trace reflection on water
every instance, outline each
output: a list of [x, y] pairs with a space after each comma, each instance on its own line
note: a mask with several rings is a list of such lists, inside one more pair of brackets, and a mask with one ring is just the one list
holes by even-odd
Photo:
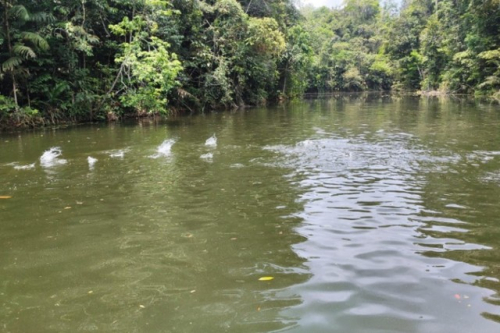
[[[304, 211], [297, 215], [305, 222], [296, 230], [308, 240], [293, 247], [295, 251], [309, 260], [307, 265], [314, 276], [305, 283], [289, 288], [302, 296], [304, 303], [286, 312], [300, 319], [298, 332], [305, 327], [319, 331], [333, 330], [338, 332], [367, 330], [385, 332], [446, 332], [474, 330], [478, 323], [469, 320], [472, 312], [489, 316], [498, 310], [482, 302], [484, 297], [492, 297], [492, 291], [457, 285], [445, 277], [466, 276], [470, 272], [479, 272], [482, 280], [484, 273], [480, 267], [463, 264], [459, 267], [453, 262], [436, 258], [435, 252], [464, 251], [491, 249], [487, 246], [460, 240], [453, 234], [466, 232], [462, 221], [451, 219], [429, 209], [422, 196], [428, 180], [422, 172], [421, 162], [430, 160], [424, 149], [409, 135], [376, 133], [368, 143], [362, 135], [354, 135], [348, 139], [318, 129], [318, 139], [308, 139], [291, 146], [273, 146], [265, 148], [286, 155], [278, 164], [289, 163], [294, 171], [289, 177], [298, 179], [297, 184], [308, 191], [301, 198], [305, 202]], [[447, 208], [460, 209], [466, 208], [455, 204], [447, 204]], [[471, 285], [478, 282], [477, 277], [464, 282]], [[455, 317], [452, 323], [440, 319]], [[315, 309], [313, 319], [310, 315], [311, 309]], [[495, 328], [487, 322], [484, 327]]]
[[[64, 332], [87, 331], [154, 332], [267, 332], [283, 330], [297, 332], [498, 332], [499, 299], [498, 242], [500, 207], [500, 116], [496, 107], [461, 101], [403, 98], [374, 95], [345, 95], [335, 99], [321, 98], [280, 107], [175, 119], [166, 123], [88, 127], [1, 137], [0, 170], [0, 195], [13, 196], [0, 202], [0, 262], [2, 269], [0, 288], [0, 330], [8, 332]], [[39, 157], [59, 146], [52, 161], [63, 156], [66, 163], [48, 167]], [[262, 275], [275, 277], [273, 281], [257, 281]]]

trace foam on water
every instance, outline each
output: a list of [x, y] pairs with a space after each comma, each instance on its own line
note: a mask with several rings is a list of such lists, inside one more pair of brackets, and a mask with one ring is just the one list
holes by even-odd
[[200, 157], [200, 158], [205, 160], [210, 161], [213, 159], [213, 155], [212, 153], [208, 153], [206, 154], [202, 154]]
[[118, 150], [111, 152], [110, 152], [109, 156], [113, 158], [122, 158], [124, 157], [125, 151], [124, 149], [120, 149], [122, 150]]
[[214, 135], [206, 140], [205, 145], [211, 147], [216, 147], [217, 145], [217, 138], [215, 134]]
[[40, 158], [40, 162], [42, 166], [43, 167], [47, 167], [45, 168], [52, 167], [58, 165], [66, 164], [67, 160], [59, 158], [62, 154], [62, 151], [60, 147], [53, 147], [48, 150], [44, 152]]
[[35, 167], [35, 163], [31, 163], [33, 164], [23, 165], [14, 165], [14, 169], [19, 170], [23, 170], [34, 169]]

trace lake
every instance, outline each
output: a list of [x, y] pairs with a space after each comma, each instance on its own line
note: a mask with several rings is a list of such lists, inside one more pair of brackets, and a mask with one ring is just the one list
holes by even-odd
[[0, 331], [5, 332], [309, 332], [441, 332], [500, 332], [500, 106], [483, 102], [456, 98], [448, 99], [348, 94], [293, 102], [272, 107], [178, 117], [161, 122], [151, 120], [41, 130], [0, 136]]

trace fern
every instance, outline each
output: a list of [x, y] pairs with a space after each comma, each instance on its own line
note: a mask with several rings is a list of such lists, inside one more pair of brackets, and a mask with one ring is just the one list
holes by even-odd
[[57, 82], [53, 90], [51, 92], [51, 96], [52, 98], [56, 98], [62, 95], [65, 91], [70, 89], [70, 87], [68, 83], [66, 82]]
[[49, 45], [45, 39], [37, 33], [31, 32], [22, 32], [21, 34], [21, 38], [26, 41], [28, 41], [33, 44], [39, 48], [43, 50], [45, 50], [49, 49]]
[[19, 57], [15, 56], [8, 58], [3, 64], [2, 62], [1, 68], [2, 72], [5, 72], [14, 70], [15, 67], [20, 65], [23, 61], [23, 59]]
[[11, 16], [19, 19], [22, 21], [28, 21], [30, 17], [29, 13], [26, 8], [22, 5], [15, 5], [17, 6], [12, 6], [9, 13], [10, 15]]
[[496, 76], [490, 76], [486, 77], [485, 81], [479, 84], [478, 87], [480, 89], [489, 89], [493, 88], [498, 87], [500, 86], [500, 78]]
[[21, 56], [26, 59], [29, 58], [34, 58], [36, 57], [36, 53], [33, 50], [33, 49], [25, 45], [21, 44], [15, 44], [12, 49], [14, 53]]
[[55, 18], [51, 13], [41, 12], [37, 12], [39, 13], [32, 13], [29, 17], [29, 21], [40, 23], [50, 23], [55, 22], [56, 19]]

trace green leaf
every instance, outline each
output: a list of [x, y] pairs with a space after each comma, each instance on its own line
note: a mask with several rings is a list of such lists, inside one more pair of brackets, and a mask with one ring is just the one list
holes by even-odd
[[43, 50], [45, 50], [49, 49], [49, 46], [46, 40], [41, 36], [37, 33], [31, 32], [23, 32], [22, 31], [21, 36], [23, 40], [28, 41], [33, 44], [39, 48]]
[[15, 44], [12, 49], [14, 53], [21, 56], [26, 59], [29, 58], [34, 58], [36, 57], [36, 53], [34, 52], [32, 48], [29, 47], [22, 44]]
[[9, 12], [10, 15], [23, 21], [28, 21], [30, 17], [29, 13], [25, 7], [21, 5], [15, 5], [17, 6], [12, 6]]
[[50, 13], [43, 12], [40, 12], [36, 13], [30, 14], [29, 21], [31, 21], [39, 23], [50, 23], [55, 21], [56, 20], [54, 16]]
[[1, 68], [3, 72], [10, 71], [12, 71], [14, 68], [22, 63], [23, 59], [15, 56], [8, 59], [3, 63], [2, 62]]

